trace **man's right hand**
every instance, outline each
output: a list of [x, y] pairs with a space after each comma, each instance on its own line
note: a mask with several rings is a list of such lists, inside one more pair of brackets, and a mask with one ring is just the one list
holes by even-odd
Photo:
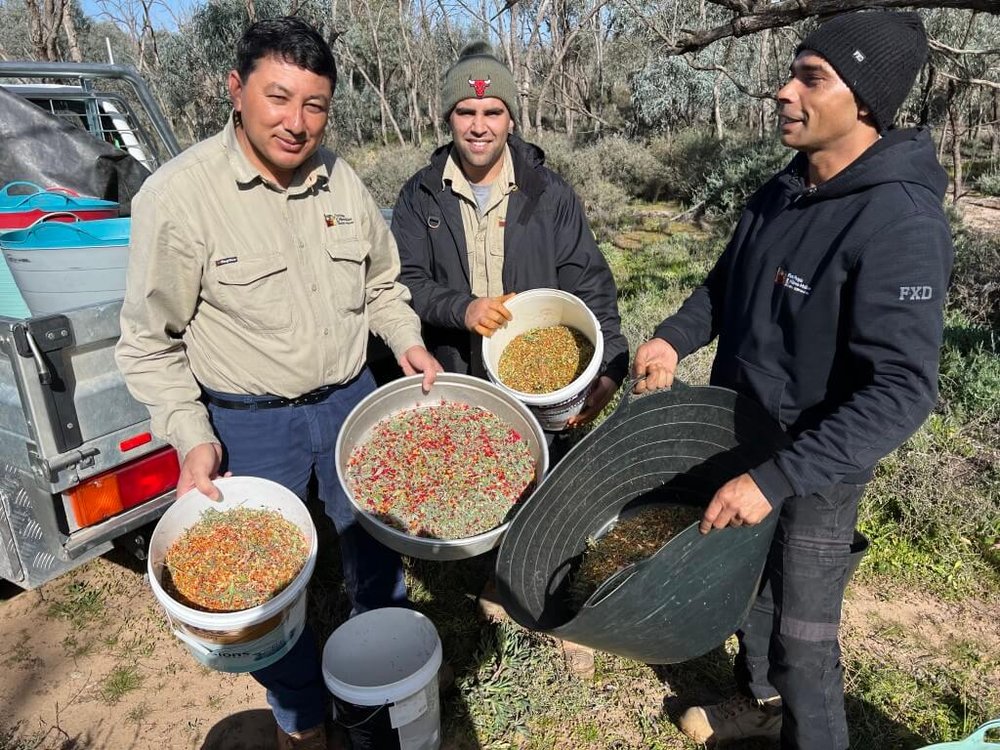
[[178, 480], [176, 491], [178, 498], [193, 488], [197, 488], [200, 492], [213, 500], [217, 500], [221, 497], [221, 493], [212, 481], [217, 477], [222, 458], [222, 446], [217, 443], [203, 443], [197, 445], [188, 452], [184, 459]]
[[634, 389], [635, 394], [671, 387], [679, 360], [678, 354], [671, 344], [660, 338], [653, 338], [643, 344], [638, 348], [633, 365], [633, 376], [637, 378], [644, 378], [637, 383]]
[[498, 297], [484, 297], [475, 299], [467, 308], [465, 314], [465, 324], [467, 329], [484, 337], [490, 337], [500, 327], [512, 319], [512, 315], [504, 303], [514, 296], [514, 292]]

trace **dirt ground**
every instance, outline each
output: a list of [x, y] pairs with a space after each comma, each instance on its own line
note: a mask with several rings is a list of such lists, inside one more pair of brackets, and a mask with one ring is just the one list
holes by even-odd
[[[201, 667], [169, 632], [140, 567], [114, 556], [101, 558], [41, 588], [26, 593], [6, 584], [0, 591], [0, 707], [0, 750], [125, 750], [153, 748], [221, 750], [262, 750], [273, 747], [273, 724], [260, 687], [249, 676], [221, 674]], [[860, 645], [891, 662], [914, 659], [926, 664], [954, 658], [959, 649], [1000, 666], [1000, 603], [983, 601], [943, 602], [922, 593], [852, 585], [845, 607], [844, 639], [847, 655]], [[1000, 686], [999, 666], [988, 679]]]

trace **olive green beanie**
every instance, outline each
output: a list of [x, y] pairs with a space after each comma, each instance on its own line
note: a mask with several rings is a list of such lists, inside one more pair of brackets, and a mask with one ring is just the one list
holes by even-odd
[[515, 123], [519, 120], [518, 93], [511, 70], [495, 57], [489, 45], [485, 42], [479, 41], [467, 45], [460, 53], [459, 58], [445, 73], [442, 92], [442, 106], [445, 119], [449, 118], [452, 111], [457, 104], [464, 99], [494, 97], [503, 101]]

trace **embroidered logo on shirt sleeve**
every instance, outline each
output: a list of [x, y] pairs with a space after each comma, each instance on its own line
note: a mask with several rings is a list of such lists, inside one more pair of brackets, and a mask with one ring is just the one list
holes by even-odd
[[238, 256], [231, 256], [229, 257], [222, 258], [214, 261], [214, 265], [217, 267], [226, 265], [238, 262]]

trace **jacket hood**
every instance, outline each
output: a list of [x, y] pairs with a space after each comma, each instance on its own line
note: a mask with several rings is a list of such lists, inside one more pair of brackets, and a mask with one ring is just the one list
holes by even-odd
[[[805, 196], [812, 200], [837, 198], [885, 183], [910, 183], [931, 191], [939, 200], [943, 200], [948, 181], [947, 174], [938, 161], [928, 128], [920, 127], [889, 131], [844, 170], [825, 183], [807, 191]], [[807, 156], [800, 152], [778, 178], [789, 192], [802, 193], [804, 184], [802, 178], [807, 168]]]

